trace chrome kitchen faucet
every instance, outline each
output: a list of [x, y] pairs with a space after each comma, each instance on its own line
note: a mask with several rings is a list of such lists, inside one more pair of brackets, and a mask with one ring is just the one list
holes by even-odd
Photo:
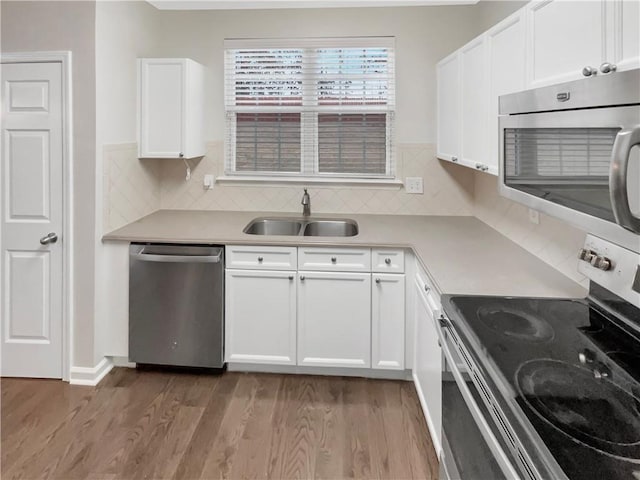
[[308, 193], [307, 189], [305, 187], [301, 203], [303, 206], [303, 216], [310, 216], [311, 214], [311, 203], [310, 196]]

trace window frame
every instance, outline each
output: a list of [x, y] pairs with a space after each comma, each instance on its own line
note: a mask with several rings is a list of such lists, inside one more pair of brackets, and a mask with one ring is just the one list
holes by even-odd
[[[256, 182], [260, 181], [320, 183], [362, 183], [399, 184], [397, 178], [394, 129], [395, 121], [395, 37], [333, 37], [329, 38], [249, 39], [225, 39], [224, 44], [224, 113], [225, 117], [224, 154], [224, 176], [222, 180]], [[319, 77], [309, 73], [309, 62], [313, 60], [317, 50], [325, 48], [380, 48], [386, 51], [385, 61], [387, 70], [385, 103], [381, 105], [337, 106], [319, 105], [315, 79]], [[384, 114], [386, 122], [385, 135], [385, 172], [380, 174], [343, 172], [320, 172], [318, 115], [330, 113], [341, 114]], [[236, 114], [241, 113], [288, 113], [300, 113], [300, 170], [296, 172], [264, 171], [238, 171], [236, 165]], [[289, 49], [302, 51], [302, 105], [260, 106], [236, 105], [236, 83], [235, 70], [237, 50], [250, 50]]]

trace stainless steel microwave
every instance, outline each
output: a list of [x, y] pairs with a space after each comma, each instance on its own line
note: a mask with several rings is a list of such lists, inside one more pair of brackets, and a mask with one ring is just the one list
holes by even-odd
[[560, 219], [597, 236], [601, 237], [640, 253], [640, 70], [636, 70], [614, 73], [502, 96], [499, 98], [500, 172], [500, 191], [501, 195]]

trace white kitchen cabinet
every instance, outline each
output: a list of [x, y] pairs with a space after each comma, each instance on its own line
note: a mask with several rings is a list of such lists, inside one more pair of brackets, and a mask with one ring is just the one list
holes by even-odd
[[482, 35], [460, 49], [460, 101], [461, 105], [460, 154], [460, 163], [469, 167], [483, 169], [486, 161], [488, 144], [487, 137], [487, 117], [488, 113], [487, 76], [485, 48], [485, 39]]
[[616, 0], [607, 3], [607, 18], [612, 17], [614, 27], [607, 30], [612, 34], [610, 42], [613, 46], [613, 57], [618, 71], [628, 70], [640, 67], [640, 2], [637, 0]]
[[603, 62], [607, 61], [607, 31], [605, 9], [607, 0], [578, 1], [564, 0], [544, 0], [532, 2], [526, 6], [528, 22], [527, 35], [527, 62], [529, 67], [528, 86], [531, 88], [583, 78], [583, 68], [588, 67], [598, 69]]
[[371, 253], [371, 271], [381, 273], [405, 273], [405, 258], [404, 251], [400, 249], [373, 249]]
[[367, 248], [316, 247], [300, 247], [298, 250], [298, 270], [328, 271], [356, 271], [369, 272], [371, 269], [371, 249]]
[[266, 364], [296, 365], [296, 271], [241, 270], [227, 269], [226, 276], [225, 309], [225, 357], [227, 362]]
[[527, 4], [512, 15], [439, 62], [436, 67], [437, 83], [437, 157], [496, 175], [499, 171], [498, 96], [509, 93], [584, 78], [583, 69], [590, 66], [594, 75], [616, 74], [604, 72], [606, 64], [611, 64], [619, 71], [640, 67], [640, 2], [633, 0], [536, 0]]
[[405, 274], [373, 274], [372, 291], [371, 333], [372, 343], [372, 367], [380, 369], [391, 369], [400, 370], [404, 369], [405, 343]]
[[204, 129], [204, 67], [190, 59], [182, 58], [144, 58], [138, 60], [138, 158], [191, 158], [203, 156], [205, 152]]
[[335, 272], [313, 272], [299, 271], [298, 276], [298, 342], [297, 349], [298, 365], [310, 366], [333, 367], [366, 368], [371, 366], [371, 273]]
[[438, 62], [436, 69], [437, 81], [437, 158], [457, 162], [460, 154], [460, 95], [459, 91], [460, 85], [459, 56], [457, 52]]
[[499, 128], [498, 124], [499, 106], [498, 96], [525, 90], [526, 74], [526, 63], [524, 54], [525, 48], [525, 11], [521, 9], [492, 28], [485, 35], [486, 40], [488, 100], [487, 134], [488, 144], [487, 156], [481, 160], [488, 166], [488, 173], [498, 175], [499, 169]]
[[419, 274], [415, 277], [414, 287], [415, 291], [414, 319], [415, 336], [413, 378], [433, 443], [438, 456], [441, 451], [442, 391], [441, 387], [442, 375], [442, 352], [438, 342], [438, 336], [436, 328], [440, 309], [439, 301], [432, 288], [424, 277]]
[[226, 267], [232, 269], [275, 270], [297, 270], [297, 247], [273, 246], [263, 246], [243, 245], [237, 246], [227, 246], [225, 250], [226, 256]]

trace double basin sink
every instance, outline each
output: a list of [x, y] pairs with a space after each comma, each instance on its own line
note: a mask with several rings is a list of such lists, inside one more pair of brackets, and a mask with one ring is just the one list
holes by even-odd
[[284, 217], [282, 218], [272, 217], [270, 218], [257, 218], [251, 221], [244, 229], [244, 233], [255, 235], [273, 235], [296, 236], [317, 236], [350, 237], [358, 234], [358, 224], [354, 220], [346, 219], [324, 219], [296, 218]]

